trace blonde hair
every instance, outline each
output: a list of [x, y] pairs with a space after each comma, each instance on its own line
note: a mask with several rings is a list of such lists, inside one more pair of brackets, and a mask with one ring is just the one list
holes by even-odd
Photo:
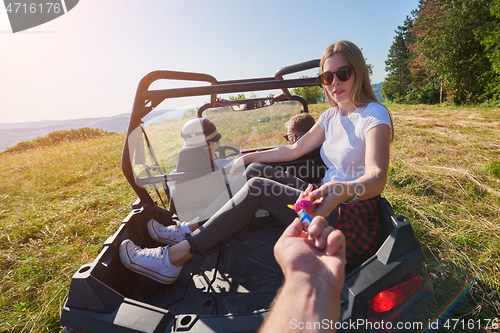
[[[340, 41], [327, 47], [323, 53], [320, 64], [321, 70], [323, 70], [323, 67], [326, 60], [336, 54], [340, 54], [352, 67], [355, 73], [355, 81], [350, 98], [354, 106], [357, 108], [363, 107], [372, 102], [378, 102], [370, 82], [368, 70], [365, 60], [361, 51], [355, 44], [349, 41]], [[337, 106], [337, 105], [325, 89], [325, 93], [329, 101], [332, 106]]]
[[[323, 67], [326, 60], [336, 54], [340, 54], [352, 67], [355, 73], [355, 81], [351, 92], [350, 99], [353, 105], [357, 108], [363, 107], [373, 102], [380, 104], [372, 88], [369, 76], [368, 68], [366, 64], [365, 59], [361, 51], [353, 42], [343, 40], [335, 43], [327, 47], [323, 53], [320, 63], [321, 72], [323, 71]], [[326, 96], [332, 106], [337, 106], [337, 104], [330, 95], [327, 90], [323, 87]], [[393, 140], [394, 134], [394, 130], [392, 116], [389, 110], [388, 110], [391, 121], [391, 141]]]

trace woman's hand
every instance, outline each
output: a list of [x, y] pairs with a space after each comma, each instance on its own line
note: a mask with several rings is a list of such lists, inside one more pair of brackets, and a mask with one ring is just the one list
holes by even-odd
[[317, 203], [316, 209], [312, 213], [312, 215], [317, 216], [321, 216], [325, 217], [330, 215], [333, 210], [341, 203], [346, 200], [346, 195], [348, 196], [344, 183], [339, 182], [335, 181], [331, 181], [322, 185], [322, 186], [315, 190], [311, 192], [310, 196], [313, 198], [315, 203]]
[[314, 187], [312, 184], [309, 184], [307, 188], [304, 191], [300, 193], [298, 198], [294, 206], [296, 212], [298, 212], [303, 209], [309, 214], [313, 212], [316, 207], [317, 203], [313, 202], [315, 201], [311, 193]]
[[303, 200], [303, 199], [307, 200], [312, 201], [310, 195], [312, 193], [314, 186], [311, 184], [309, 184], [307, 188], [302, 192], [300, 194], [297, 201], [299, 200]]

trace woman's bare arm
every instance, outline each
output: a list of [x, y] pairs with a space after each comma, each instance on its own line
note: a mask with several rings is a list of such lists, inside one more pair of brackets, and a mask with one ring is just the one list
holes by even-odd
[[244, 164], [247, 165], [254, 162], [267, 163], [289, 161], [294, 160], [317, 148], [324, 142], [325, 134], [323, 129], [322, 129], [317, 122], [310, 130], [293, 145], [283, 146], [274, 149], [246, 154], [243, 157]]
[[365, 158], [365, 174], [352, 182], [343, 182], [333, 181], [325, 183], [318, 189], [312, 192], [315, 199], [323, 198], [323, 200], [314, 211], [313, 215], [328, 216], [338, 205], [351, 199], [355, 194], [355, 183], [361, 184], [361, 195], [358, 200], [369, 199], [377, 195], [381, 194], [385, 187], [387, 180], [387, 176], [390, 154], [390, 142], [391, 130], [389, 126], [382, 124], [374, 127], [367, 132], [365, 138], [366, 145]]

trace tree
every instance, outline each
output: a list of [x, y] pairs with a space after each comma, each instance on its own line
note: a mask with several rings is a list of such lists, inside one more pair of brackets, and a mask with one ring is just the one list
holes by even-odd
[[[317, 86], [312, 86], [308, 87], [298, 87], [293, 89], [292, 92], [293, 95], [297, 95], [302, 97], [308, 104], [314, 104], [318, 103], [321, 99], [323, 91], [321, 87]], [[309, 76], [303, 76], [300, 78], [306, 78]]]
[[385, 68], [388, 73], [384, 81], [382, 88], [382, 94], [388, 100], [400, 103], [403, 102], [407, 102], [405, 97], [409, 89], [412, 78], [410, 67], [410, 60], [411, 58], [410, 51], [407, 46], [407, 40], [410, 34], [410, 30], [412, 26], [412, 19], [407, 16], [403, 26], [399, 26], [395, 36], [394, 41], [389, 50], [388, 58], [385, 62], [386, 66]]
[[486, 87], [491, 77], [491, 63], [486, 56], [485, 49], [481, 42], [481, 37], [477, 35], [477, 31], [484, 25], [485, 18], [490, 17], [488, 0], [471, 1], [467, 0], [420, 0], [419, 14], [414, 23], [414, 32], [416, 36], [416, 52], [420, 57], [420, 66], [425, 69], [430, 76], [438, 76], [443, 82], [443, 86], [450, 102], [456, 104], [480, 102], [483, 98]]
[[500, 0], [492, 0], [490, 4], [490, 11], [491, 19], [487, 20], [486, 21], [481, 32], [483, 33], [484, 37], [481, 43], [486, 46], [487, 55], [490, 60], [492, 64], [493, 69], [500, 75]]
[[246, 96], [242, 93], [240, 93], [236, 96], [229, 96], [229, 100], [233, 100], [233, 101], [237, 100], [241, 100], [246, 99]]
[[481, 42], [485, 47], [486, 55], [492, 63], [492, 73], [486, 88], [485, 97], [491, 99], [500, 100], [500, 0], [492, 0], [490, 4], [490, 11], [491, 19], [486, 20], [482, 28], [478, 29], [479, 33], [484, 36]]
[[386, 66], [387, 75], [383, 87], [383, 95], [390, 101], [410, 103], [434, 103], [442, 99], [436, 97], [446, 95], [448, 102], [455, 104], [476, 103], [494, 99], [500, 99], [500, 0], [420, 0], [418, 9], [412, 12], [412, 17], [407, 17], [403, 26], [398, 27], [394, 41], [389, 50]]

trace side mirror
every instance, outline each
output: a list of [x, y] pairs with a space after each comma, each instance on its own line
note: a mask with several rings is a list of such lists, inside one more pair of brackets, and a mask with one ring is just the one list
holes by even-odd
[[270, 98], [259, 98], [257, 99], [248, 99], [233, 101], [231, 103], [231, 108], [235, 111], [243, 111], [257, 109], [266, 107], [271, 105], [274, 104], [274, 99]]

